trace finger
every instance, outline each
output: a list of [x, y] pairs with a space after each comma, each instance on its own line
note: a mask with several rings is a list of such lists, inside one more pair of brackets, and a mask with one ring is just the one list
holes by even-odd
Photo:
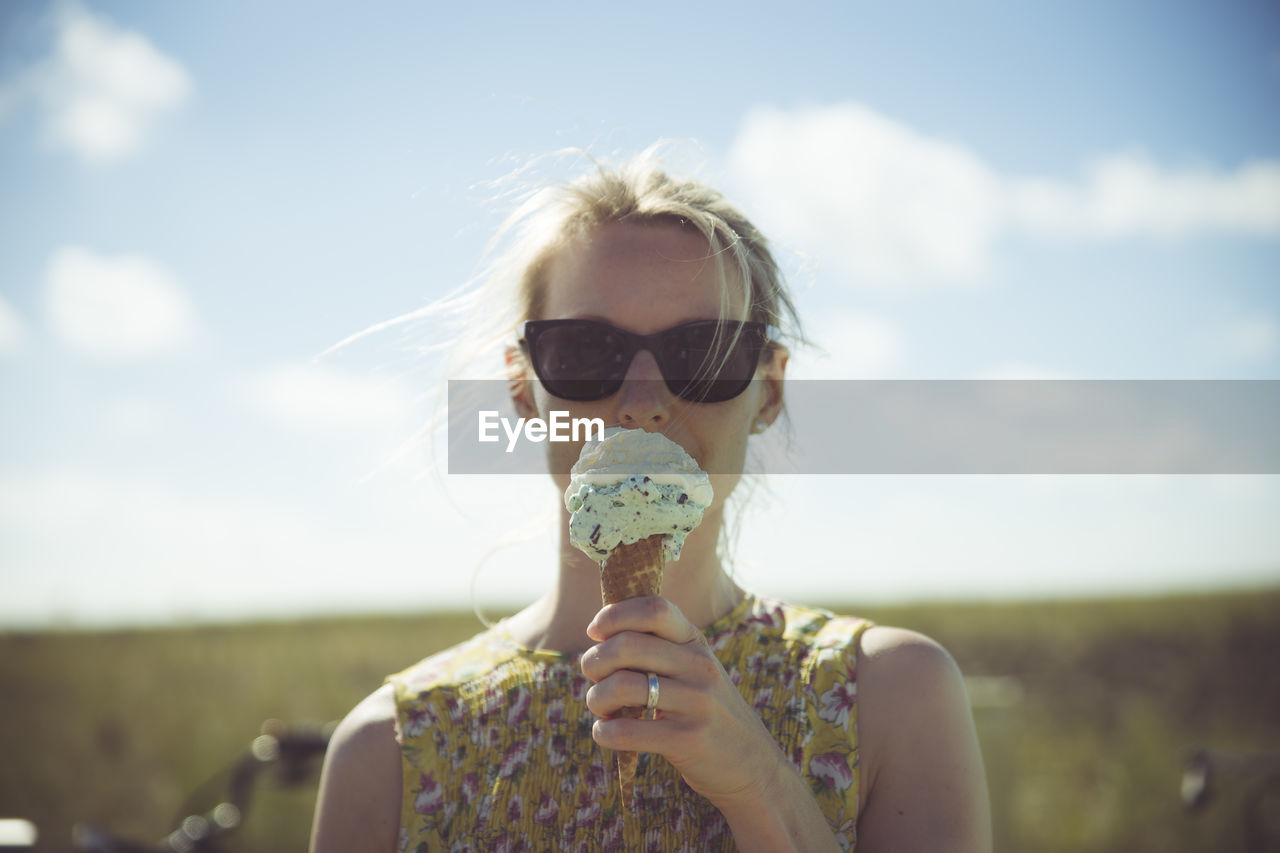
[[688, 620], [672, 602], [660, 596], [650, 596], [631, 599], [607, 605], [598, 612], [587, 628], [587, 634], [593, 639], [601, 641], [624, 631], [633, 631], [653, 634], [673, 643], [684, 644], [706, 641], [702, 632]]
[[686, 679], [708, 678], [719, 674], [718, 667], [708, 648], [701, 646], [675, 644], [652, 634], [627, 631], [611, 637], [584, 652], [580, 661], [581, 670], [592, 682], [598, 682], [621, 670], [634, 670], [641, 673], [652, 671], [664, 676]]
[[[620, 671], [589, 688], [586, 694], [586, 706], [599, 717], [614, 717], [623, 707], [642, 708], [646, 706], [649, 696], [647, 674], [630, 671]], [[665, 714], [681, 715], [690, 713], [702, 707], [702, 692], [692, 688], [675, 679], [658, 676], [658, 697], [654, 707]]]
[[673, 746], [678, 746], [678, 740], [689, 730], [688, 722], [681, 717], [660, 715], [657, 720], [640, 720], [623, 718], [599, 719], [593, 724], [592, 737], [600, 746], [615, 750], [666, 754], [672, 751]]

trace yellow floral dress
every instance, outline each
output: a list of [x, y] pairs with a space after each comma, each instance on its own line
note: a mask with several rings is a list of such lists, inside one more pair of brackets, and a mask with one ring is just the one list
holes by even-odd
[[[397, 708], [396, 732], [404, 756], [399, 851], [698, 851], [735, 851], [734, 840], [720, 812], [685, 783], [678, 772], [660, 755], [640, 754], [633, 810], [624, 815], [612, 755], [590, 737], [594, 717], [583, 701], [589, 684], [575, 656], [520, 647], [500, 625], [392, 676]], [[843, 849], [854, 849], [859, 787], [856, 692], [857, 649], [867, 621], [748, 595], [734, 610], [706, 629], [707, 638], [731, 679], [805, 778]]]

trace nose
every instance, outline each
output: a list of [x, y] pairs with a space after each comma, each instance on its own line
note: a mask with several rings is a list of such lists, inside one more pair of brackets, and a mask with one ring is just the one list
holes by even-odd
[[668, 419], [672, 396], [663, 379], [658, 365], [652, 353], [647, 350], [641, 350], [634, 356], [617, 396], [617, 422], [621, 425], [631, 427], [661, 427]]

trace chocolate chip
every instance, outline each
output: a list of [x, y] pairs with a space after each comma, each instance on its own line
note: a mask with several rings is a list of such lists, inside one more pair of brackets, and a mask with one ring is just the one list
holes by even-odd
[[681, 493], [678, 498], [677, 501], [678, 504], [684, 504], [688, 499], [687, 493]]
[[597, 544], [601, 528], [601, 525], [597, 524], [594, 528], [590, 537], [590, 542], [593, 544]]

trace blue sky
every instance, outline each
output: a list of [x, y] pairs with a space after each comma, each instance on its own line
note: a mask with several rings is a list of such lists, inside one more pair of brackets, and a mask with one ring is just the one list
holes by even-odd
[[[527, 602], [552, 569], [546, 518], [530, 521], [531, 542], [495, 552], [475, 575], [479, 553], [461, 539], [522, 524], [521, 506], [554, 506], [548, 483], [511, 482], [499, 507], [477, 482], [421, 475], [414, 463], [382, 465], [427, 416], [440, 365], [412, 353], [398, 331], [373, 337], [316, 363], [313, 357], [354, 332], [417, 308], [468, 279], [501, 212], [501, 179], [534, 157], [571, 145], [606, 157], [672, 138], [674, 166], [720, 184], [775, 239], [821, 353], [797, 353], [798, 377], [1280, 379], [1280, 8], [1269, 2], [774, 4], [382, 4], [357, 13], [337, 4], [30, 3], [0, 6], [0, 623], [125, 622], [467, 604], [473, 579], [482, 604]], [[749, 524], [737, 550], [743, 582], [779, 596], [855, 599], [1108, 593], [1270, 582], [1280, 579], [1279, 490], [1273, 477], [1163, 478], [876, 478], [780, 480], [756, 511], [782, 518], [795, 537], [767, 539]], [[850, 529], [838, 559], [821, 530]], [[563, 157], [539, 168], [555, 175], [573, 166]]]

